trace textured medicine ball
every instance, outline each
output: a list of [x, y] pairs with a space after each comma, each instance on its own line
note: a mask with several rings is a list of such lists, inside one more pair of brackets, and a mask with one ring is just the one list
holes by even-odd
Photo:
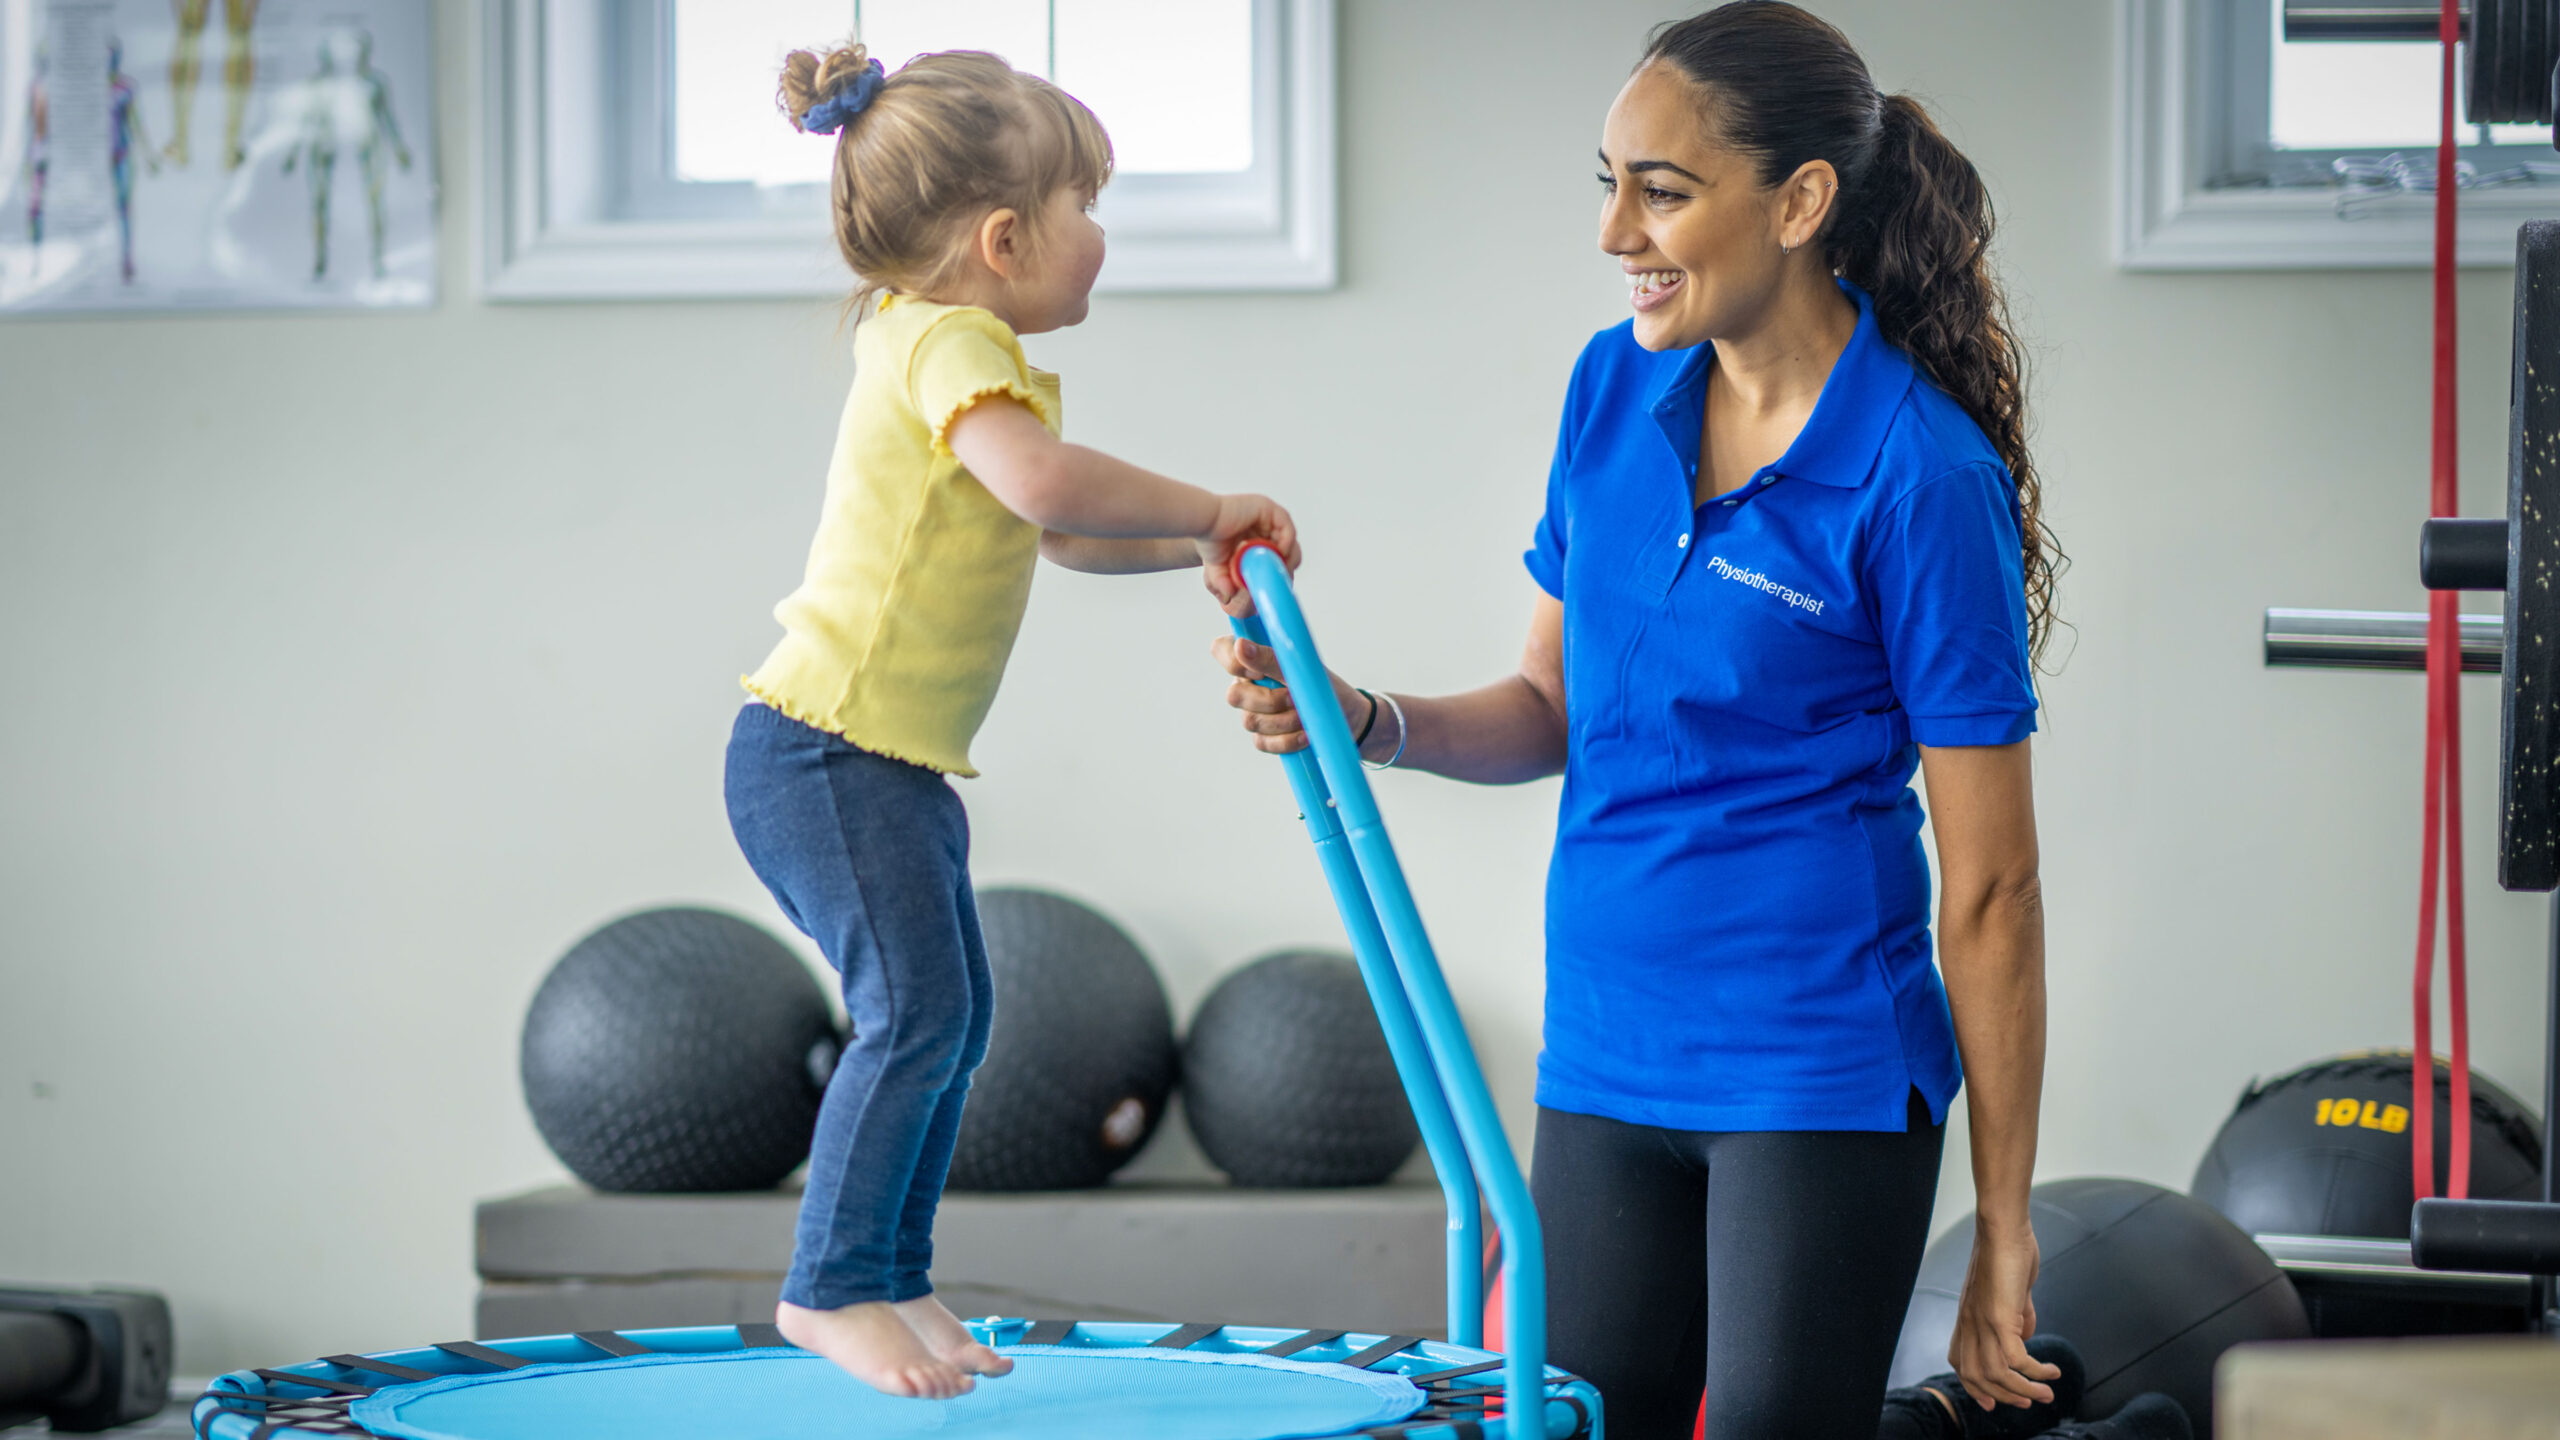
[[526, 1100], [543, 1139], [573, 1173], [597, 1189], [626, 1192], [695, 1192], [769, 1189], [805, 1160], [823, 1087], [838, 1054], [839, 1039], [824, 991], [798, 957], [770, 933], [736, 916], [704, 909], [666, 908], [625, 915], [581, 939], [554, 966], [532, 1000], [521, 1039], [520, 1070]]
[[[2309, 1337], [2304, 1307], [2292, 1284], [2251, 1238], [2210, 1207], [2179, 1193], [2133, 1180], [2088, 1178], [2043, 1183], [2031, 1191], [2031, 1220], [2042, 1257], [2033, 1293], [2039, 1330], [2071, 1339], [2087, 1363], [2087, 1386], [2079, 1418], [2103, 1418], [2143, 1391], [2162, 1391], [2185, 1408], [2200, 1440], [2210, 1440], [2212, 1367], [2225, 1350], [2241, 1342]], [[1969, 1214], [1926, 1250], [1895, 1356], [1890, 1384], [1908, 1385], [1948, 1368], [1947, 1353], [1973, 1240], [1975, 1218]]]
[[[2251, 1233], [2405, 1239], [2409, 1236], [2413, 1194], [2410, 1118], [2415, 1063], [2408, 1051], [2375, 1051], [2318, 1061], [2244, 1092], [2199, 1165], [2189, 1191]], [[2474, 1071], [2471, 1083], [2471, 1197], [2485, 1199], [2538, 1199], [2541, 1151], [2537, 1122], [2513, 1096]], [[2449, 1172], [2451, 1066], [2439, 1057], [2434, 1066], [2434, 1149], [2439, 1185]]]
[[1415, 1150], [1419, 1131], [1357, 965], [1347, 954], [1289, 950], [1264, 957], [1223, 979], [1202, 1004], [1191, 1024], [1183, 1058], [1186, 1117], [1205, 1154], [1239, 1185], [1263, 1187], [1326, 1187], [1377, 1184], [1389, 1178]]
[[949, 1178], [952, 1189], [1008, 1191], [1082, 1188], [1101, 1184], [1140, 1150], [1160, 1119], [1179, 1066], [1170, 1008], [1159, 978], [1139, 947], [1108, 919], [1072, 899], [1033, 888], [997, 888], [977, 892], [978, 909], [996, 995], [989, 1051], [967, 1099]]

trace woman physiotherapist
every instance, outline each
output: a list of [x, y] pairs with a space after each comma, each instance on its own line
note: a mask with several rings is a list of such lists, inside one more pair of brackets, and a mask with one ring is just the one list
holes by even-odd
[[[2043, 936], [2028, 742], [2055, 567], [2024, 432], [2019, 349], [1985, 253], [1993, 219], [1982, 179], [1914, 101], [1881, 94], [1843, 34], [1791, 4], [1744, 0], [1659, 29], [1604, 122], [1600, 245], [1626, 272], [1634, 315], [1590, 340], [1574, 369], [1528, 570], [1541, 591], [1519, 672], [1463, 695], [1382, 695], [1333, 682], [1366, 760], [1487, 784], [1565, 775], [1546, 899], [1546, 1002], [1532, 1184], [1547, 1239], [1552, 1359], [1602, 1388], [1612, 1437], [1686, 1436], [1703, 1385], [1710, 1436], [1831, 1435], [1869, 1440], [1932, 1211], [1947, 1106], [1966, 1085], [1979, 1226], [1950, 1357], [1976, 1405], [2048, 1400], [2057, 1369], [2027, 1354], [2038, 1252], [2027, 1214], [2044, 1049]], [[1304, 744], [1269, 650], [1222, 640], [1233, 703], [1266, 751]], [[1934, 946], [1914, 768], [1924, 771], [1943, 885]]]

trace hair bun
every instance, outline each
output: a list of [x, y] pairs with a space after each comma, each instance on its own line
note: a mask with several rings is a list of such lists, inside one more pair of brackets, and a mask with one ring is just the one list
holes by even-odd
[[886, 81], [884, 68], [859, 41], [821, 53], [804, 50], [792, 52], [786, 59], [780, 81], [778, 100], [796, 127], [806, 133], [834, 134], [869, 107]]

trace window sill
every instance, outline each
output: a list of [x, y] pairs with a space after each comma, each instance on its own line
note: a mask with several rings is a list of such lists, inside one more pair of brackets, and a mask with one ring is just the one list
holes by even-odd
[[[2134, 219], [2119, 237], [2117, 260], [2122, 268], [2138, 271], [2365, 268], [2423, 268], [2433, 263], [2434, 195], [2419, 192], [2376, 203], [2354, 219], [2337, 216], [2333, 191], [2190, 188], [2164, 197], [2147, 211], [2127, 210]], [[2520, 189], [2463, 193], [2458, 199], [2456, 258], [2460, 266], [2512, 266], [2519, 224], [2560, 214], [2560, 189]]]

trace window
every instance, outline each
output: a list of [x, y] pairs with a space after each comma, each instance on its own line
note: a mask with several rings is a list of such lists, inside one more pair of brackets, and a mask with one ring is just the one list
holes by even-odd
[[892, 71], [918, 52], [984, 48], [1062, 85], [1094, 109], [1112, 133], [1119, 168], [1096, 211], [1112, 238], [1100, 290], [1325, 289], [1335, 280], [1330, 0], [489, 0], [490, 186], [483, 269], [493, 299], [832, 294], [850, 286], [825, 225], [831, 141], [794, 132], [774, 107], [775, 76], [785, 52], [860, 36]]
[[[2424, 265], [2431, 260], [2440, 51], [2432, 41], [2288, 40], [2282, 36], [2281, 0], [2124, 0], [2121, 51], [2119, 260], [2136, 270]], [[2462, 189], [2458, 253], [2463, 264], [2512, 264], [2515, 227], [2522, 219], [2560, 215], [2560, 161], [2547, 126], [2464, 126], [2457, 134]]]

